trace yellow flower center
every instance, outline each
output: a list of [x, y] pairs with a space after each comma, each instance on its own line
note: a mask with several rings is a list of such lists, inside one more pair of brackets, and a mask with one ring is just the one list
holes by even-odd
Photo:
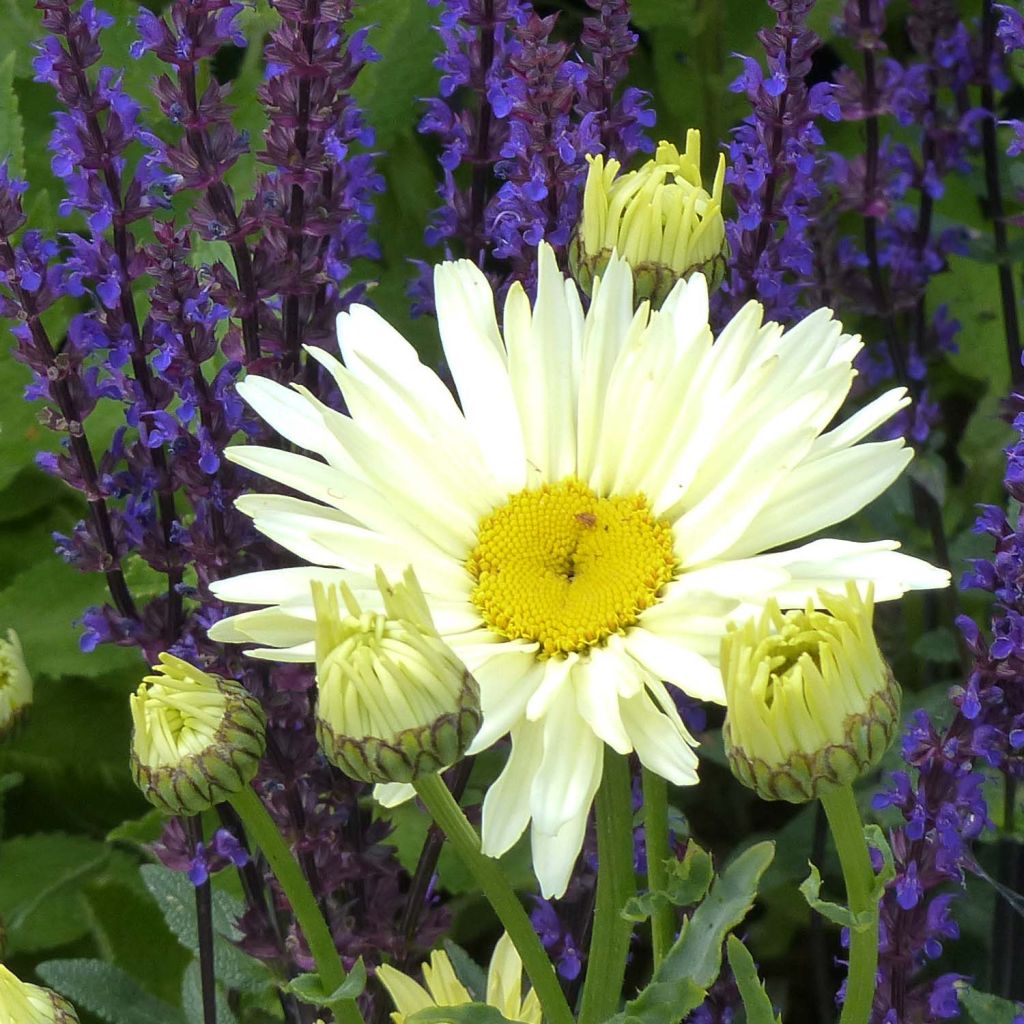
[[582, 651], [633, 625], [642, 611], [656, 603], [661, 589], [672, 579], [676, 565], [671, 526], [654, 516], [644, 494], [600, 497], [574, 477], [536, 489], [520, 491], [480, 522], [477, 543], [466, 564], [477, 584], [471, 596], [489, 628], [508, 638], [538, 642], [543, 656]]

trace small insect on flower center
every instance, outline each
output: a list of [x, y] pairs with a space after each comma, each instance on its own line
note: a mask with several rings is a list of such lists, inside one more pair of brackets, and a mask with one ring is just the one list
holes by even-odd
[[672, 579], [677, 565], [670, 524], [655, 517], [644, 494], [600, 497], [578, 479], [570, 478], [537, 489], [520, 491], [480, 522], [477, 543], [466, 564], [477, 585], [471, 596], [489, 628], [506, 637], [538, 642], [543, 656], [582, 652], [635, 624], [641, 612], [656, 603], [663, 587]]

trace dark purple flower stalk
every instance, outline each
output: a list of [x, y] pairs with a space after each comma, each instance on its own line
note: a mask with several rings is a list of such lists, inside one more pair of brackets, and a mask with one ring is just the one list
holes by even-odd
[[[883, 341], [865, 351], [858, 364], [862, 374], [859, 386], [866, 389], [895, 380], [907, 386], [915, 400], [912, 407], [890, 425], [890, 431], [923, 443], [938, 418], [939, 409], [928, 397], [926, 380], [929, 363], [952, 349], [959, 325], [942, 306], [930, 313], [925, 299], [930, 279], [947, 269], [948, 254], [964, 250], [965, 236], [959, 229], [935, 230], [935, 204], [944, 194], [944, 179], [951, 173], [969, 170], [969, 152], [976, 144], [977, 113], [970, 109], [966, 86], [973, 77], [977, 59], [969, 32], [948, 0], [915, 0], [906, 23], [917, 60], [905, 65], [885, 55], [885, 0], [848, 0], [843, 10], [843, 29], [861, 55], [861, 69], [843, 68], [837, 75], [837, 99], [844, 120], [863, 122], [865, 129], [864, 155], [848, 160], [833, 153], [828, 177], [835, 190], [836, 205], [830, 217], [851, 211], [861, 216], [862, 238], [840, 237], [828, 263], [829, 287], [844, 307], [870, 318]], [[920, 125], [920, 146], [911, 146], [883, 134], [888, 122], [901, 129]]]
[[[438, 28], [444, 48], [433, 64], [441, 72], [440, 97], [428, 99], [426, 111], [418, 126], [421, 133], [436, 136], [441, 144], [442, 183], [437, 188], [443, 204], [433, 213], [424, 237], [429, 247], [441, 246], [446, 257], [453, 256], [453, 245], [482, 268], [489, 268], [490, 244], [486, 229], [489, 208], [497, 188], [493, 169], [507, 136], [507, 101], [500, 87], [507, 70], [512, 27], [526, 15], [521, 0], [444, 0]], [[411, 291], [419, 313], [432, 308], [432, 267], [421, 265]], [[468, 168], [468, 183], [460, 183], [460, 167]]]
[[[901, 812], [905, 823], [890, 834], [897, 874], [883, 898], [880, 982], [875, 1004], [877, 1021], [938, 1020], [959, 1016], [956, 1001], [950, 994], [956, 976], [946, 975], [930, 980], [917, 977], [921, 967], [941, 954], [944, 941], [958, 937], [958, 928], [949, 908], [967, 873], [977, 870], [971, 846], [986, 827], [991, 827], [984, 793], [985, 769], [998, 769], [1008, 781], [1024, 776], [1024, 641], [1024, 515], [1018, 510], [1012, 523], [1001, 508], [983, 507], [974, 529], [995, 538], [995, 558], [975, 561], [960, 583], [963, 588], [982, 589], [995, 596], [989, 641], [974, 621], [963, 615], [957, 622], [973, 657], [973, 667], [965, 686], [955, 688], [950, 697], [955, 711], [951, 724], [941, 731], [922, 710], [917, 712], [902, 744], [907, 770], [893, 773], [887, 790], [875, 797], [876, 808], [893, 807]], [[1024, 495], [1024, 415], [1014, 423], [1021, 436], [1007, 452], [1006, 491], [1018, 509]]]
[[737, 218], [727, 224], [727, 234], [732, 251], [731, 272], [723, 286], [720, 315], [727, 316], [753, 297], [764, 303], [767, 316], [785, 322], [797, 317], [800, 291], [816, 283], [814, 256], [809, 227], [821, 197], [820, 149], [823, 140], [816, 122], [819, 117], [837, 121], [839, 114], [832, 85], [818, 84], [809, 89], [804, 82], [820, 40], [805, 25], [813, 0], [770, 0], [777, 17], [775, 26], [758, 33], [766, 54], [767, 74], [753, 57], [744, 58], [744, 73], [730, 86], [733, 92], [744, 92], [752, 102], [753, 112], [737, 130], [729, 149], [730, 164], [726, 178], [737, 206]]
[[278, 374], [295, 375], [300, 367], [303, 344], [335, 346], [335, 316], [359, 294], [346, 291], [352, 259], [377, 259], [379, 252], [367, 229], [373, 215], [372, 195], [383, 190], [383, 178], [374, 170], [374, 157], [366, 151], [375, 139], [349, 92], [364, 64], [380, 58], [366, 42], [366, 29], [349, 35], [344, 28], [351, 15], [351, 0], [271, 0], [281, 20], [271, 34], [266, 50], [267, 73], [258, 95], [270, 116], [260, 160], [271, 169], [258, 180], [255, 199], [245, 211], [262, 225], [255, 256], [257, 286], [264, 303], [262, 332], [264, 351], [274, 354]]
[[639, 153], [653, 151], [655, 145], [645, 131], [655, 125], [655, 114], [649, 107], [650, 95], [632, 85], [617, 95], [628, 71], [630, 59], [638, 44], [638, 36], [630, 28], [630, 5], [628, 0], [586, 0], [596, 15], [584, 18], [580, 41], [589, 58], [584, 64], [586, 76], [579, 89], [576, 110], [582, 135], [592, 137], [591, 123], [597, 126], [595, 142], [600, 146], [587, 152], [604, 152], [626, 165]]

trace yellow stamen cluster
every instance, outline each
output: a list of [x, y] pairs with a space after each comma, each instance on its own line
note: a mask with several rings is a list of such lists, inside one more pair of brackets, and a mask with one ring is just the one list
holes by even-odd
[[545, 657], [583, 651], [634, 624], [642, 611], [656, 603], [661, 590], [672, 578], [677, 564], [670, 524], [655, 517], [644, 494], [600, 497], [578, 479], [571, 478], [536, 489], [520, 491], [480, 522], [477, 543], [466, 564], [476, 583], [472, 596], [488, 627], [508, 638], [536, 641]]

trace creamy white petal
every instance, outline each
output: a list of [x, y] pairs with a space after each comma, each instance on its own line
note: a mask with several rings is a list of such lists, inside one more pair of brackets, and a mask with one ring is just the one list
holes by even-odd
[[792, 550], [763, 556], [786, 569], [791, 578], [786, 585], [774, 588], [772, 592], [783, 607], [801, 607], [809, 599], [816, 599], [818, 589], [841, 594], [847, 581], [857, 582], [864, 589], [869, 581], [874, 584], [875, 600], [882, 601], [900, 597], [909, 590], [945, 588], [950, 582], [950, 573], [922, 560], [896, 551], [899, 545], [895, 540], [861, 543], [831, 539], [822, 539]]
[[909, 405], [911, 401], [906, 388], [900, 387], [886, 392], [855, 413], [842, 423], [816, 440], [807, 458], [808, 462], [857, 443], [867, 436], [902, 409]]
[[387, 783], [375, 785], [373, 792], [374, 799], [385, 808], [391, 808], [402, 804], [415, 796], [415, 789], [411, 784], [403, 783]]
[[581, 814], [586, 814], [594, 795], [601, 772], [603, 745], [588, 727], [577, 711], [573, 687], [564, 687], [551, 705], [543, 721], [544, 736], [542, 761], [534, 776], [530, 799], [534, 830], [553, 836], [566, 824]]
[[544, 663], [538, 662], [533, 650], [503, 652], [498, 647], [499, 652], [471, 670], [480, 687], [483, 722], [469, 749], [469, 753], [474, 754], [486, 749], [525, 719], [526, 704], [544, 678]]
[[439, 328], [446, 358], [458, 391], [466, 418], [478, 440], [481, 452], [495, 478], [506, 492], [520, 490], [525, 484], [525, 452], [523, 432], [507, 364], [505, 349], [498, 334], [493, 308], [494, 299], [486, 279], [478, 268], [468, 260], [439, 266], [435, 273], [435, 296]]
[[531, 720], [538, 720], [549, 713], [552, 702], [560, 698], [563, 688], [568, 685], [571, 674], [580, 658], [574, 651], [563, 658], [549, 658], [544, 663], [544, 676], [541, 683], [531, 697], [526, 707], [526, 716]]
[[343, 569], [332, 569], [316, 566], [299, 566], [247, 573], [227, 579], [211, 582], [211, 591], [224, 603], [260, 604], [287, 603], [297, 598], [306, 598], [310, 593], [311, 584], [315, 579], [328, 584], [346, 582], [351, 583], [355, 578], [369, 586], [370, 579], [360, 574], [355, 574]]
[[481, 850], [488, 856], [497, 857], [506, 852], [518, 839], [525, 829], [530, 819], [530, 791], [534, 777], [539, 769], [543, 758], [544, 724], [525, 722], [512, 731], [512, 748], [510, 756], [497, 780], [490, 787], [483, 801], [481, 835]]
[[639, 674], [631, 659], [598, 649], [591, 652], [587, 658], [582, 659], [573, 674], [577, 710], [582, 718], [598, 737], [619, 753], [625, 755], [632, 751], [632, 745], [621, 718], [619, 707], [619, 683], [622, 676], [635, 675], [639, 681]]
[[337, 461], [341, 464], [347, 464], [349, 460], [345, 450], [324, 426], [323, 420], [301, 395], [271, 380], [253, 375], [235, 384], [238, 394], [265, 420], [281, 435], [298, 446], [318, 454], [332, 462]]
[[589, 807], [600, 781], [600, 769], [592, 788], [593, 792], [587, 804], [587, 809], [582, 811], [554, 835], [542, 833], [534, 827], [531, 831], [531, 850], [535, 872], [537, 876], [542, 897], [555, 900], [565, 894], [576, 861], [582, 848], [589, 812]]
[[273, 606], [255, 611], [244, 612], [218, 621], [207, 631], [210, 639], [220, 642], [238, 643], [254, 642], [281, 648], [312, 642], [314, 634], [314, 624], [307, 617], [295, 615], [277, 606]]
[[640, 627], [635, 627], [628, 631], [624, 641], [628, 653], [657, 678], [672, 683], [694, 698], [724, 703], [724, 691], [720, 671], [704, 657], [670, 639]]
[[898, 440], [865, 444], [849, 449], [844, 449], [810, 463], [799, 466], [777, 488], [747, 531], [726, 553], [731, 556], [741, 557], [765, 550], [818, 531], [850, 517], [890, 486], [912, 459], [913, 451]]
[[698, 759], [684, 730], [679, 729], [668, 716], [657, 707], [645, 690], [621, 705], [622, 720], [639, 758], [645, 767], [676, 785], [690, 785], [698, 782], [697, 769]]
[[285, 495], [259, 494], [243, 494], [235, 500], [235, 507], [243, 514], [254, 519], [269, 516], [279, 516], [298, 515], [357, 526], [361, 525], [355, 518], [335, 508]]

